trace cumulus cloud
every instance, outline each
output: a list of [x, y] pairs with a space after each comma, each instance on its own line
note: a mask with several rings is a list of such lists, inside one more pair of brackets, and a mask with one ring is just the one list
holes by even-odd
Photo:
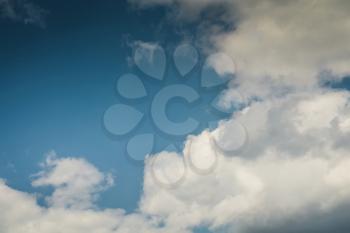
[[4, 18], [9, 19], [16, 22], [21, 22], [25, 24], [31, 24], [36, 25], [40, 27], [45, 28], [46, 26], [45, 18], [48, 13], [48, 11], [40, 7], [35, 4], [25, 0], [0, 0], [0, 17]]
[[[328, 1], [324, 0], [298, 1], [284, 1], [270, 0], [264, 1], [254, 0], [242, 1], [234, 0], [230, 1], [222, 0], [216, 1], [212, 0], [200, 1], [193, 0], [187, 1], [180, 0], [166, 1], [153, 1], [133, 0], [143, 7], [147, 1], [149, 5], [163, 4], [175, 10], [178, 16], [196, 17], [199, 24], [206, 24], [204, 33], [217, 50], [229, 54], [234, 60], [236, 64], [236, 79], [233, 84], [238, 84], [240, 91], [245, 93], [249, 97], [265, 97], [296, 89], [308, 89], [320, 84], [324, 79], [337, 80], [349, 74], [350, 50], [348, 44], [350, 37], [350, 17], [348, 13], [350, 7], [350, 3], [345, 0]], [[219, 24], [205, 22], [201, 22], [201, 12], [210, 11], [213, 5], [223, 5], [224, 11], [217, 17], [221, 17], [221, 27], [225, 24], [234, 24], [231, 30], [221, 31], [221, 33], [207, 33], [215, 29]], [[222, 63], [218, 69], [222, 69]]]
[[36, 196], [15, 190], [6, 185], [5, 181], [0, 181], [0, 206], [2, 210], [0, 216], [0, 228], [2, 232], [10, 233], [47, 232], [84, 232], [88, 229], [94, 232], [112, 232], [107, 230], [114, 228], [123, 212], [119, 210], [111, 211], [95, 211], [91, 208], [85, 209], [79, 207], [93, 206], [94, 198], [89, 198], [101, 184], [106, 175], [100, 172], [94, 167], [83, 159], [65, 158], [57, 158], [49, 156], [47, 160], [43, 165], [45, 170], [34, 180], [33, 184], [37, 186], [42, 185], [50, 185], [54, 187], [54, 192], [49, 199], [49, 207], [45, 208], [37, 204]]
[[[281, 225], [292, 219], [307, 218], [318, 215], [336, 214], [338, 208], [345, 203], [350, 204], [350, 177], [346, 172], [350, 167], [350, 160], [348, 146], [339, 142], [349, 139], [349, 134], [342, 132], [342, 119], [349, 118], [349, 111], [348, 104], [349, 94], [345, 92], [337, 92], [322, 91], [315, 93], [305, 93], [283, 99], [260, 103], [256, 103], [227, 122], [223, 122], [217, 129], [210, 133], [213, 137], [219, 132], [227, 129], [228, 125], [235, 121], [239, 121], [246, 126], [249, 137], [249, 145], [244, 150], [236, 154], [227, 155], [212, 147], [208, 148], [208, 132], [204, 132], [195, 139], [205, 150], [202, 160], [209, 162], [206, 153], [216, 154], [218, 161], [216, 167], [208, 174], [204, 175], [193, 169], [188, 169], [184, 181], [172, 191], [165, 190], [156, 186], [148, 169], [152, 167], [147, 165], [145, 173], [144, 194], [141, 204], [141, 209], [145, 212], [153, 215], [164, 216], [169, 225], [185, 224], [189, 226], [208, 225], [214, 230], [224, 226], [232, 227], [231, 232], [247, 232], [251, 228]], [[187, 163], [191, 154], [187, 153], [192, 144], [188, 142], [184, 152]], [[174, 170], [172, 163], [166, 163], [162, 170]], [[233, 138], [236, 132], [232, 131], [225, 136]], [[305, 232], [307, 225], [303, 228], [298, 232]], [[318, 225], [319, 230], [324, 226]]]
[[349, 74], [350, 49], [347, 45], [350, 38], [349, 22], [350, 18], [347, 13], [350, 8], [349, 2], [340, 0], [332, 1], [321, 0], [313, 1], [280, 1], [233, 1], [239, 15], [239, 22], [236, 30], [217, 36], [214, 40], [218, 48], [230, 54], [237, 64], [237, 78], [236, 82], [240, 85], [240, 89], [250, 95], [256, 95], [265, 96], [273, 93], [278, 88], [286, 87], [300, 89], [314, 87], [325, 79], [336, 80]]
[[78, 209], [85, 209], [93, 207], [94, 200], [96, 200], [98, 193], [113, 185], [113, 177], [109, 174], [102, 174], [93, 166], [84, 160], [80, 159], [69, 158], [61, 159], [57, 158], [53, 151], [47, 158], [45, 162], [41, 165], [44, 170], [41, 172], [35, 175], [36, 179], [32, 183], [34, 187], [45, 186], [52, 186], [55, 190], [52, 195], [47, 200], [50, 206], [65, 208], [63, 207]]

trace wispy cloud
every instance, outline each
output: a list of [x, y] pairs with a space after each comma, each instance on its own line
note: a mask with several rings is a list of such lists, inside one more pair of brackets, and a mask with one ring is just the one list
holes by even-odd
[[16, 22], [20, 22], [26, 24], [30, 24], [38, 26], [42, 28], [46, 28], [46, 23], [45, 18], [49, 11], [31, 2], [24, 0], [0, 0], [0, 17], [3, 18], [11, 20]]

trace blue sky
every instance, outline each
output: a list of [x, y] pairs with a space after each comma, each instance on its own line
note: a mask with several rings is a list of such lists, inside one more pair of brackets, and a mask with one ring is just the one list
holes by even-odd
[[104, 133], [101, 122], [104, 111], [118, 100], [114, 88], [117, 77], [128, 70], [127, 59], [131, 50], [126, 46], [128, 38], [134, 37], [147, 40], [154, 39], [155, 35], [144, 27], [140, 30], [140, 23], [148, 26], [157, 23], [157, 16], [138, 15], [129, 8], [124, 1], [109, 1], [104, 4], [84, 1], [84, 4], [77, 2], [66, 5], [52, 2], [45, 7], [52, 10], [47, 18], [47, 27], [43, 29], [32, 25], [25, 25], [7, 20], [0, 20], [2, 30], [1, 43], [1, 124], [2, 133], [1, 148], [1, 177], [5, 177], [12, 186], [25, 190], [31, 190], [29, 176], [38, 170], [38, 164], [51, 149], [60, 154], [75, 156], [83, 156], [90, 160], [103, 170], [114, 171], [118, 177], [119, 189], [106, 192], [102, 199], [104, 205], [121, 207], [131, 210], [136, 206], [140, 190], [143, 170], [141, 165], [130, 163], [124, 153], [121, 143], [109, 139]]
[[[164, 15], [164, 9], [138, 11], [123, 1], [107, 1], [102, 4], [92, 1], [82, 3], [78, 1], [68, 5], [52, 2], [40, 2], [41, 6], [49, 10], [46, 20], [46, 27], [42, 28], [35, 25], [28, 25], [4, 19], [0, 20], [2, 35], [0, 39], [1, 52], [0, 57], [2, 67], [0, 71], [1, 83], [1, 139], [0, 176], [8, 180], [9, 185], [24, 191], [49, 192], [50, 190], [38, 190], [31, 187], [30, 176], [38, 171], [38, 165], [52, 149], [60, 155], [83, 157], [90, 161], [104, 171], [112, 171], [117, 178], [118, 186], [105, 192], [100, 200], [101, 207], [119, 207], [130, 211], [136, 208], [140, 195], [143, 177], [143, 163], [130, 160], [126, 154], [125, 145], [127, 138], [115, 138], [106, 131], [102, 123], [103, 113], [112, 105], [124, 100], [116, 92], [116, 80], [125, 73], [135, 72], [144, 82], [150, 98], [140, 101], [125, 101], [146, 112], [152, 96], [163, 87], [170, 84], [183, 83], [199, 89], [200, 64], [198, 64], [186, 80], [179, 76], [172, 61], [172, 53], [182, 38], [176, 31], [176, 27], [170, 24], [158, 24]], [[134, 66], [127, 64], [133, 52], [131, 44], [135, 41], [144, 41], [162, 44], [166, 50], [168, 61], [165, 81], [157, 83], [150, 79]], [[195, 116], [201, 123], [195, 134], [207, 127], [207, 121], [218, 120], [228, 115], [217, 112], [210, 114], [205, 111], [211, 101], [223, 88], [201, 92], [201, 99], [194, 109], [182, 102], [175, 102], [169, 108], [168, 113], [174, 121], [184, 121], [189, 114]], [[174, 142], [180, 148], [185, 137], [171, 138], [161, 134], [157, 137], [156, 152]], [[150, 121], [145, 121], [137, 132], [159, 133]], [[204, 62], [204, 56], [200, 56], [200, 63]]]
[[[349, 2], [341, 0], [328, 1], [256, 0], [249, 1], [231, 0], [154, 0], [88, 1], [0, 0], [0, 187], [0, 231], [7, 233], [56, 233], [58, 224], [66, 232], [82, 233], [89, 229], [93, 232], [120, 233], [136, 232], [155, 233], [227, 232], [232, 233], [290, 232], [297, 233], [325, 232], [348, 233], [350, 210], [350, 161], [349, 156], [350, 124], [349, 93], [350, 57]], [[144, 87], [146, 95], [135, 99], [129, 98], [141, 93]], [[151, 149], [149, 136], [154, 136], [154, 145]], [[192, 125], [180, 125], [193, 118]], [[180, 67], [190, 67], [184, 75]], [[141, 116], [135, 127], [128, 127]], [[135, 118], [126, 112], [137, 111]], [[151, 153], [144, 162], [147, 148]], [[212, 106], [216, 100], [221, 106]], [[229, 105], [226, 113], [223, 105]]]

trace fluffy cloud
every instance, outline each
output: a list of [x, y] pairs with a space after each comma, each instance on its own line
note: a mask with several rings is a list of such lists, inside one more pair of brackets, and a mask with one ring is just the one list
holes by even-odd
[[[328, 227], [328, 231], [347, 231], [349, 225], [344, 221], [337, 226], [337, 220], [350, 212], [339, 209], [349, 203], [349, 176], [344, 172], [350, 168], [348, 155], [349, 125], [348, 93], [322, 89], [322, 83], [326, 80], [338, 80], [349, 74], [350, 51], [347, 44], [350, 38], [348, 10], [350, 6], [347, 1], [279, 1], [275, 0], [261, 1], [256, 0], [240, 1], [184, 1], [180, 0], [147, 2], [140, 0], [136, 2], [141, 6], [161, 5], [171, 7], [178, 16], [176, 20], [193, 19], [217, 5], [225, 6], [220, 17], [225, 23], [235, 25], [234, 30], [225, 31], [219, 34], [206, 32], [216, 29], [217, 24], [212, 24], [212, 28], [206, 27], [205, 35], [210, 35], [210, 41], [218, 51], [228, 54], [234, 59], [236, 76], [221, 102], [226, 104], [240, 94], [245, 101], [259, 97], [259, 102], [251, 102], [245, 110], [236, 114], [230, 121], [224, 122], [213, 132], [203, 132], [200, 136], [188, 139], [184, 153], [188, 170], [184, 173], [182, 167], [174, 164], [180, 164], [181, 156], [171, 153], [162, 153], [149, 159], [145, 172], [144, 194], [140, 208], [146, 213], [165, 217], [169, 225], [183, 224], [188, 226], [207, 225], [214, 229], [224, 226], [232, 226], [236, 233], [267, 229], [282, 228], [275, 231], [308, 232], [312, 229], [318, 232]], [[245, 126], [247, 142], [243, 149], [232, 154], [225, 154], [225, 150], [211, 148], [211, 139], [221, 136], [215, 145], [233, 146], [245, 135], [232, 129], [231, 125], [238, 122]], [[151, 178], [162, 173], [163, 177], [155, 180], [182, 181], [171, 191], [155, 188], [157, 183]], [[231, 69], [218, 60], [211, 63], [218, 72]], [[158, 158], [169, 161], [161, 166], [152, 166]], [[290, 223], [288, 227], [282, 227], [290, 222], [305, 224], [297, 228]], [[315, 217], [327, 221], [326, 226], [316, 222]], [[203, 168], [210, 168], [208, 174], [202, 175]]]
[[310, 1], [234, 1], [234, 8], [238, 10], [239, 20], [236, 30], [221, 35], [214, 38], [217, 47], [231, 55], [237, 64], [237, 81], [241, 90], [249, 95], [256, 95], [265, 96], [275, 93], [277, 88], [295, 88], [299, 89], [313, 87], [326, 79], [339, 79], [349, 74], [350, 50], [347, 44], [350, 38], [350, 17], [347, 13], [350, 8], [349, 2], [341, 0], [331, 1], [324, 0]]
[[[289, 0], [285, 1], [271, 0], [264, 1], [254, 0], [243, 1], [235, 0], [230, 1], [222, 0], [217, 1], [211, 0], [201, 1], [191, 0], [153, 1], [133, 0], [141, 6], [150, 5], [162, 5], [169, 6], [178, 17], [177, 19], [182, 19], [187, 17], [199, 19], [197, 23], [206, 25], [203, 32], [216, 49], [229, 55], [233, 58], [236, 64], [236, 79], [233, 84], [238, 86], [239, 90], [248, 97], [265, 97], [296, 89], [308, 89], [320, 84], [326, 79], [337, 80], [349, 74], [350, 50], [348, 43], [350, 36], [350, 17], [348, 13], [350, 3], [345, 0], [328, 1], [324, 0], [298, 1]], [[214, 6], [222, 6], [221, 14], [215, 14], [215, 19], [211, 21], [206, 20], [202, 21], [201, 13], [216, 10]], [[224, 27], [226, 23], [235, 25], [232, 30], [227, 30], [217, 33], [217, 26]], [[218, 70], [222, 69], [223, 64], [216, 63]], [[217, 18], [221, 19], [220, 24], [215, 23]], [[207, 33], [214, 30], [216, 33]]]
[[[208, 174], [204, 175], [189, 167], [183, 182], [170, 191], [158, 187], [152, 178], [151, 169], [151, 161], [146, 168], [144, 188], [144, 195], [141, 205], [142, 211], [153, 215], [164, 216], [169, 225], [183, 224], [188, 226], [207, 225], [214, 229], [224, 226], [232, 226], [236, 232], [247, 232], [247, 229], [279, 225], [296, 218], [310, 218], [315, 215], [325, 215], [331, 212], [335, 214], [338, 207], [346, 203], [350, 204], [350, 177], [345, 171], [350, 170], [350, 159], [348, 145], [341, 143], [349, 139], [349, 134], [345, 133], [343, 123], [350, 115], [348, 105], [349, 93], [342, 92], [318, 91], [320, 92], [298, 94], [287, 98], [255, 103], [229, 121], [223, 123], [213, 132], [204, 132], [193, 140], [203, 144], [197, 148], [206, 148], [202, 157], [204, 161], [208, 158], [207, 153], [217, 156], [217, 163], [214, 169]], [[208, 152], [208, 138], [228, 129], [229, 125], [237, 121], [246, 126], [249, 137], [248, 145], [241, 151], [229, 155], [222, 153], [212, 145]], [[192, 154], [188, 153], [192, 145], [189, 139], [184, 152], [186, 162], [190, 164], [189, 159]], [[167, 163], [161, 168], [155, 168], [168, 171], [174, 170], [173, 163]], [[225, 137], [235, 138], [236, 131], [230, 131]], [[174, 157], [173, 153], [166, 156]], [[209, 163], [213, 159], [209, 156]]]
[[34, 187], [43, 186], [51, 186], [55, 188], [55, 190], [52, 195], [47, 201], [51, 206], [65, 208], [84, 209], [91, 208], [94, 201], [97, 197], [96, 195], [113, 184], [113, 178], [110, 173], [105, 175], [101, 173], [94, 167], [83, 159], [75, 159], [71, 158], [61, 159], [56, 158], [55, 153], [51, 153], [42, 165], [44, 170], [36, 175], [36, 179], [32, 183]]
[[91, 195], [102, 184], [104, 175], [91, 165], [82, 159], [64, 158], [66, 159], [57, 159], [53, 157], [49, 157], [45, 164], [45, 169], [33, 183], [36, 185], [52, 185], [55, 190], [53, 194], [49, 199], [49, 207], [45, 208], [38, 205], [36, 201], [36, 196], [15, 190], [6, 185], [2, 180], [0, 184], [0, 206], [1, 210], [0, 219], [0, 228], [2, 232], [11, 233], [48, 232], [52, 233], [65, 232], [86, 232], [87, 229], [93, 232], [111, 232], [116, 225], [123, 214], [121, 210], [115, 210], [95, 211], [91, 208], [83, 210], [79, 207], [93, 206], [92, 202], [88, 205], [87, 201], [92, 201]]

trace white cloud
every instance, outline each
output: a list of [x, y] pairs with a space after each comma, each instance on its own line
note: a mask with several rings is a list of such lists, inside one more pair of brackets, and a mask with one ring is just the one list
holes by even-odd
[[237, 10], [240, 18], [236, 30], [217, 36], [214, 40], [219, 49], [231, 55], [237, 64], [237, 82], [241, 85], [240, 89], [252, 95], [268, 95], [275, 92], [276, 87], [309, 88], [319, 84], [321, 72], [326, 71], [332, 73], [326, 78], [337, 79], [349, 74], [350, 50], [348, 44], [350, 37], [350, 17], [348, 13], [350, 6], [349, 2], [341, 0], [331, 1], [324, 0], [310, 1], [288, 1], [280, 2], [271, 0], [269, 1], [234, 1], [234, 6]]
[[[120, 210], [112, 210], [98, 211], [91, 209], [80, 210], [81, 205], [86, 206], [88, 201], [94, 201], [90, 198], [86, 198], [95, 190], [94, 186], [101, 185], [96, 180], [101, 180], [105, 175], [96, 170], [92, 165], [81, 159], [74, 159], [72, 158], [58, 159], [51, 157], [45, 162], [46, 170], [41, 174], [39, 179], [35, 181], [36, 185], [52, 185], [55, 189], [54, 193], [50, 198], [49, 208], [42, 207], [37, 204], [35, 196], [27, 193], [15, 190], [6, 185], [4, 181], [0, 182], [0, 206], [1, 210], [0, 217], [0, 226], [1, 232], [8, 233], [38, 233], [43, 232], [50, 233], [67, 232], [76, 233], [89, 231], [94, 232], [111, 232], [120, 222], [124, 212]], [[73, 197], [76, 197], [70, 208], [62, 204], [62, 200], [67, 201], [67, 204], [72, 204]], [[85, 183], [84, 188], [74, 188], [80, 183]], [[67, 190], [62, 190], [65, 184]], [[87, 206], [93, 206], [92, 202]]]
[[44, 170], [36, 175], [36, 179], [32, 183], [34, 187], [43, 186], [51, 186], [55, 188], [55, 190], [52, 195], [47, 199], [50, 206], [63, 208], [68, 207], [78, 209], [82, 209], [91, 208], [94, 201], [97, 197], [96, 195], [110, 186], [113, 185], [113, 179], [111, 174], [102, 174], [93, 166], [83, 159], [77, 159], [71, 158], [57, 159], [55, 153], [51, 153], [42, 165]]
[[[206, 148], [203, 157], [205, 166], [207, 161], [207, 153], [217, 154], [219, 161], [211, 173], [204, 175], [189, 168], [183, 183], [170, 190], [165, 190], [155, 184], [150, 171], [151, 167], [149, 163], [145, 171], [144, 194], [141, 204], [141, 210], [145, 213], [164, 217], [169, 226], [183, 225], [194, 226], [205, 224], [210, 226], [214, 229], [227, 225], [234, 226], [237, 232], [243, 232], [250, 227], [279, 224], [299, 216], [311, 216], [331, 212], [340, 205], [344, 203], [350, 203], [350, 180], [346, 172], [350, 167], [349, 150], [346, 145], [341, 145], [337, 141], [350, 136], [339, 132], [339, 124], [334, 122], [340, 117], [348, 118], [348, 99], [350, 95], [345, 92], [318, 91], [320, 92], [298, 94], [281, 100], [275, 100], [253, 104], [249, 109], [239, 114], [228, 122], [223, 122], [220, 127], [210, 134], [214, 135], [218, 131], [225, 130], [232, 121], [239, 121], [247, 128], [249, 139], [249, 144], [244, 150], [232, 155], [225, 155], [216, 150], [208, 148], [207, 131], [197, 137], [197, 150], [199, 154], [202, 148]], [[172, 171], [172, 163], [167, 163], [163, 169]], [[305, 104], [316, 106], [311, 113], [309, 108], [305, 108]], [[189, 140], [184, 151], [187, 151], [192, 144]], [[299, 130], [299, 124], [304, 125], [303, 130]], [[236, 133], [231, 131], [231, 135]], [[225, 135], [229, 138], [230, 134]]]
[[[326, 0], [295, 1], [291, 0], [284, 1], [272, 0], [263, 1], [255, 0], [240, 1], [212, 0], [199, 1], [195, 0], [151, 1], [133, 0], [142, 6], [147, 2], [151, 5], [163, 4], [174, 10], [179, 19], [189, 17], [198, 19], [198, 23], [205, 24], [204, 37], [209, 37], [209, 41], [221, 52], [228, 54], [234, 59], [236, 66], [236, 77], [235, 84], [239, 84], [239, 91], [248, 96], [266, 97], [272, 95], [278, 95], [292, 89], [306, 89], [313, 88], [325, 79], [339, 79], [350, 74], [350, 49], [347, 43], [350, 39], [350, 17], [348, 13], [350, 6], [349, 1], [343, 0], [330, 1]], [[203, 20], [199, 17], [201, 12], [213, 10], [212, 5], [223, 5], [223, 13], [211, 21]], [[213, 23], [219, 17], [228, 24], [234, 24], [234, 29], [213, 33], [207, 33], [224, 24]], [[218, 68], [222, 70], [224, 64], [217, 62]]]

